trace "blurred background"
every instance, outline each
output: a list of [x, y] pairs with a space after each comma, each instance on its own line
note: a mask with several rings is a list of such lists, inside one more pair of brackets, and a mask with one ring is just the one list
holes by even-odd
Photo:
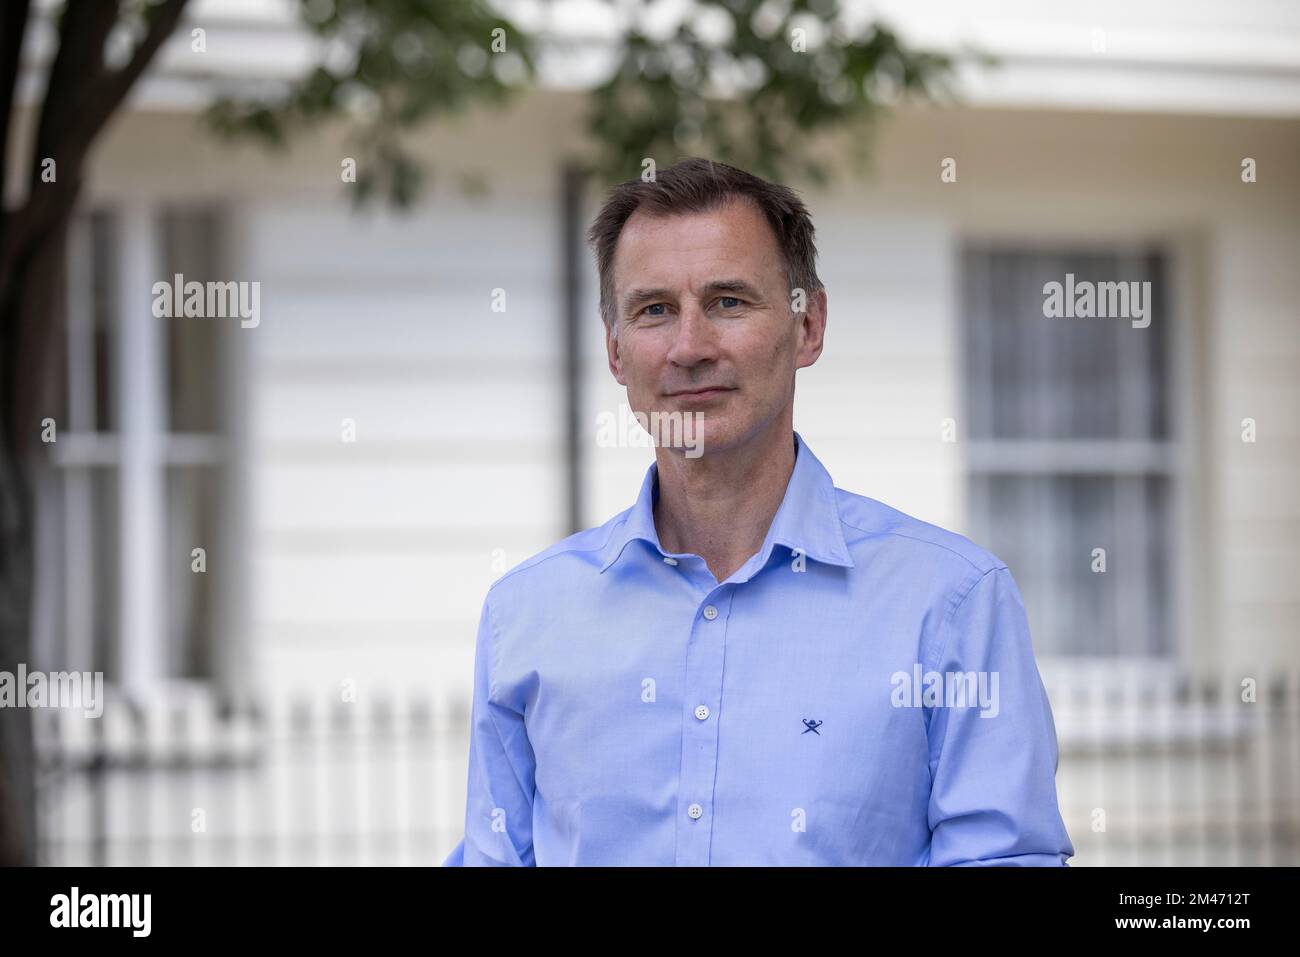
[[[798, 188], [813, 213], [830, 313], [825, 355], [799, 377], [795, 424], [840, 485], [969, 536], [1007, 561], [1023, 592], [1060, 742], [1059, 803], [1080, 864], [1300, 864], [1300, 424], [1300, 5], [1265, 0], [775, 2], [294, 3], [213, 0], [189, 4], [88, 152], [59, 246], [59, 308], [43, 312], [52, 332], [28, 434], [50, 415], [59, 435], [33, 452], [30, 645], [6, 658], [39, 670], [103, 670], [108, 688], [103, 718], [57, 709], [31, 710], [33, 814], [21, 828], [43, 864], [439, 864], [462, 835], [473, 641], [486, 588], [507, 569], [574, 530], [602, 522], [633, 502], [652, 450], [598, 445], [598, 421], [627, 400], [606, 369], [594, 262], [581, 239], [606, 187], [691, 154], [731, 162]], [[25, 28], [9, 151], [40, 157], [38, 115], [60, 44], [59, 4], [35, 4]], [[1043, 284], [1076, 279], [1151, 282], [1152, 321], [1043, 319]], [[155, 317], [153, 285], [173, 278], [260, 283], [260, 321]], [[709, 43], [733, 57], [704, 99]]]

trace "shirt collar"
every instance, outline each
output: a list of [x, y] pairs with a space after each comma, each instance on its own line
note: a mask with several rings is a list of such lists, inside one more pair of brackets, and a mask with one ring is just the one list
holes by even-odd
[[[796, 450], [795, 464], [781, 504], [772, 522], [755, 564], [752, 558], [737, 574], [765, 567], [774, 546], [780, 544], [820, 562], [845, 567], [854, 567], [845, 541], [836, 499], [836, 491], [830, 475], [796, 430], [794, 434]], [[663, 555], [668, 555], [660, 545], [653, 517], [653, 508], [658, 492], [657, 463], [652, 463], [647, 470], [637, 499], [622, 522], [616, 525], [605, 547], [600, 572], [604, 572], [618, 560], [632, 540], [640, 539], [649, 543]]]

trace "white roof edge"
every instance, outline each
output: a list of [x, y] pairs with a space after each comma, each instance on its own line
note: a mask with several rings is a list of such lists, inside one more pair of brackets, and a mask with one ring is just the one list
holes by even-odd
[[[1100, 40], [1084, 27], [1063, 32], [1056, 23], [1028, 24], [1011, 29], [963, 29], [927, 20], [899, 30], [914, 45], [955, 54], [971, 43], [1000, 61], [992, 70], [965, 63], [958, 71], [956, 88], [968, 106], [1085, 109], [1126, 112], [1166, 112], [1288, 117], [1300, 116], [1300, 37], [1288, 29], [1265, 35], [1252, 31], [1107, 29]], [[203, 0], [160, 54], [158, 62], [132, 95], [132, 109], [193, 112], [209, 101], [215, 89], [233, 82], [290, 80], [316, 61], [316, 39], [295, 20], [290, 5], [244, 0]], [[610, 62], [609, 42], [600, 35], [543, 34], [540, 87], [560, 91], [581, 90], [605, 76]], [[34, 99], [54, 41], [48, 22], [33, 24], [21, 96]], [[189, 29], [201, 24], [206, 32], [206, 52], [191, 52]]]

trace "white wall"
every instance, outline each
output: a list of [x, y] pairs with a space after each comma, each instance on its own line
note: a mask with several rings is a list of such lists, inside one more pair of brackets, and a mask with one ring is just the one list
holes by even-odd
[[[134, 114], [117, 124], [99, 156], [91, 191], [104, 202], [131, 195], [188, 200], [219, 198], [230, 210], [237, 278], [263, 282], [263, 325], [248, 332], [250, 425], [254, 645], [264, 674], [318, 682], [434, 680], [465, 687], [479, 603], [495, 574], [563, 535], [557, 163], [581, 141], [576, 99], [545, 93], [504, 113], [473, 117], [442, 130], [422, 145], [441, 173], [430, 200], [410, 220], [354, 218], [337, 175], [348, 144], [327, 136], [302, 144], [284, 161], [204, 141], [181, 115]], [[1252, 666], [1295, 661], [1295, 583], [1300, 566], [1297, 407], [1300, 189], [1291, 176], [1300, 153], [1295, 122], [1040, 111], [922, 110], [906, 112], [882, 132], [874, 173], [844, 181], [832, 193], [804, 192], [815, 217], [831, 308], [827, 352], [800, 380], [796, 423], [841, 485], [964, 531], [962, 449], [939, 441], [940, 419], [962, 419], [955, 258], [963, 238], [1156, 238], [1177, 249], [1186, 305], [1177, 317], [1195, 348], [1182, 361], [1190, 461], [1189, 574], [1183, 582], [1190, 654]], [[625, 400], [605, 367], [592, 266], [586, 276], [583, 439], [589, 525], [631, 503], [651, 452], [596, 448], [596, 414]], [[493, 183], [494, 196], [478, 205], [456, 192], [450, 174], [478, 169]], [[1237, 423], [1248, 414], [1260, 423], [1260, 442], [1243, 447]], [[938, 163], [947, 155], [958, 159], [958, 183], [941, 184]], [[1240, 183], [1240, 157], [1258, 159], [1259, 183]], [[357, 419], [358, 443], [338, 440], [343, 417]], [[507, 290], [507, 314], [488, 309], [494, 287]]]

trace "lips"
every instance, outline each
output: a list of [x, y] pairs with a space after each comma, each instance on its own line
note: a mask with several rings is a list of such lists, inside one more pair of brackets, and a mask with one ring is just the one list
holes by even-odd
[[721, 387], [713, 387], [697, 390], [692, 390], [669, 394], [671, 398], [707, 398], [722, 394], [734, 390], [729, 388]]

